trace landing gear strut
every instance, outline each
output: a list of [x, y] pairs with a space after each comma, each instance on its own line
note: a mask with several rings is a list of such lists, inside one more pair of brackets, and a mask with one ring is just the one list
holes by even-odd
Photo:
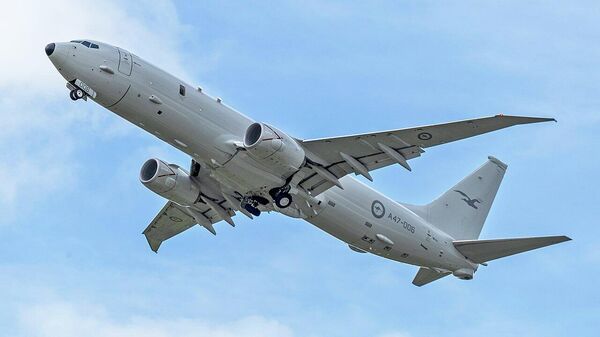
[[269, 193], [275, 202], [275, 203], [277, 207], [282, 209], [286, 208], [290, 206], [292, 202], [292, 197], [290, 193], [289, 194], [290, 187], [289, 185], [280, 188], [276, 188], [269, 191]]
[[70, 98], [74, 101], [84, 98], [85, 94], [83, 90], [79, 89], [74, 89], [70, 91]]

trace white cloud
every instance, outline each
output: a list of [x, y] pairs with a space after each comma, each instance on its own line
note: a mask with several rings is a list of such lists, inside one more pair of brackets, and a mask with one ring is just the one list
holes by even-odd
[[134, 336], [157, 337], [251, 337], [288, 337], [293, 336], [291, 329], [278, 321], [260, 316], [250, 316], [237, 320], [216, 324], [203, 319], [180, 319], [168, 320], [159, 318], [143, 317], [133, 317], [121, 319], [113, 318], [105, 308], [59, 301], [48, 303], [36, 304], [20, 309], [18, 316], [19, 326], [17, 336], [38, 337], [78, 337], [82, 336], [91, 337], [117, 337]]
[[94, 39], [117, 45], [146, 56], [176, 73], [183, 73], [179, 60], [179, 35], [186, 28], [179, 23], [173, 4], [169, 1], [138, 1], [135, 6], [121, 3], [117, 1], [104, 1], [100, 3], [90, 0], [75, 1], [59, 0], [50, 2], [26, 0], [25, 1], [11, 2], [9, 6], [3, 6], [6, 10], [0, 24], [0, 29], [3, 33], [3, 51], [0, 55], [0, 87], [22, 87], [24, 95], [36, 91], [53, 94], [65, 91], [63, 81], [47, 58], [43, 49], [47, 43], [82, 38]]
[[0, 118], [2, 125], [0, 132], [0, 206], [14, 213], [18, 200], [27, 199], [29, 204], [37, 198], [48, 198], [52, 192], [72, 186], [77, 180], [77, 150], [88, 145], [85, 137], [79, 137], [72, 132], [83, 127], [98, 130], [101, 138], [113, 138], [125, 135], [133, 129], [120, 120], [110, 118], [109, 112], [90, 102], [70, 102], [64, 81], [47, 58], [43, 50], [45, 45], [50, 42], [86, 38], [103, 41], [120, 46], [145, 56], [169, 70], [180, 75], [184, 73], [180, 60], [180, 33], [186, 29], [179, 21], [174, 5], [169, 1], [141, 1], [134, 4], [124, 4], [117, 1], [104, 1], [100, 3], [90, 0], [75, 1], [59, 0], [50, 2], [25, 0], [6, 4], [2, 1], [5, 14], [0, 22], [0, 30], [2, 34], [3, 51], [0, 55]]

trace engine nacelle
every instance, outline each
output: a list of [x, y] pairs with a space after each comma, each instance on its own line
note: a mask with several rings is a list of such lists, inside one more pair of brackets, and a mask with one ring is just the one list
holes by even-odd
[[140, 172], [140, 181], [148, 188], [159, 195], [180, 205], [189, 206], [194, 204], [200, 196], [200, 187], [190, 177], [185, 171], [178, 166], [173, 164], [169, 164], [161, 160], [153, 158], [146, 161], [143, 165]]
[[263, 123], [252, 123], [247, 130], [244, 139], [244, 146], [251, 157], [269, 167], [273, 168], [273, 172], [281, 174], [284, 178], [301, 168], [305, 160], [305, 153], [302, 147], [293, 138], [273, 127]]
[[473, 269], [465, 268], [461, 268], [454, 271], [453, 274], [456, 277], [463, 280], [469, 280], [473, 279], [474, 270]]

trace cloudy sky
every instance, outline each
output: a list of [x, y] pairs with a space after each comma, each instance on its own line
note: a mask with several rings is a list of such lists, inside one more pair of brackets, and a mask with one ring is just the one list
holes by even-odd
[[[169, 1], [2, 1], [0, 72], [0, 300], [0, 335], [15, 337], [60, 337], [343, 336], [411, 337], [422, 336], [595, 336], [600, 309], [600, 293], [595, 283], [600, 277], [598, 184], [600, 136], [600, 6], [597, 2], [471, 1], [458, 2], [332, 1], [173, 2]], [[269, 213], [254, 221], [238, 217], [236, 229], [219, 223], [216, 238], [198, 227], [165, 243], [158, 255], [151, 252], [141, 232], [165, 202], [138, 183], [137, 173], [144, 160], [154, 156], [187, 166], [189, 158], [91, 102], [71, 102], [63, 81], [42, 51], [46, 43], [78, 38], [96, 39], [120, 46], [204, 89], [257, 120], [271, 123], [299, 138], [314, 138], [441, 122], [503, 113], [555, 117], [560, 122], [519, 127], [431, 149], [412, 163], [413, 173], [393, 166], [374, 173], [373, 186], [397, 200], [425, 204], [494, 154], [510, 166], [482, 234], [483, 238], [567, 234], [575, 241], [490, 263], [469, 282], [449, 277], [421, 288], [410, 285], [417, 268], [350, 251], [346, 245], [306, 223]]]

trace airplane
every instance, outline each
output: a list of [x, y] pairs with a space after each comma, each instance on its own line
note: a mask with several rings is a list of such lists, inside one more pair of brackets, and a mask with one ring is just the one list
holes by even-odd
[[479, 236], [508, 165], [490, 155], [483, 165], [427, 205], [412, 205], [391, 200], [351, 175], [360, 175], [372, 182], [371, 171], [396, 164], [411, 172], [410, 161], [422, 155], [427, 148], [522, 124], [557, 121], [551, 118], [499, 115], [432, 125], [336, 137], [304, 140], [290, 135], [269, 124], [251, 119], [225, 104], [222, 99], [209, 96], [199, 87], [194, 87], [122, 48], [91, 40], [74, 40], [69, 42], [51, 43], [45, 47], [45, 53], [63, 78], [73, 101], [90, 99], [191, 157], [190, 170], [157, 158], [148, 159], [141, 167], [139, 179], [150, 190], [168, 200], [143, 232], [152, 250], [156, 253], [164, 241], [198, 224], [216, 236], [215, 223], [223, 221], [235, 227], [233, 216], [240, 213], [252, 219], [264, 212], [276, 212], [306, 221], [344, 242], [355, 252], [372, 254], [419, 267], [412, 284], [422, 286], [451, 274], [459, 279], [470, 280], [479, 267], [493, 260], [570, 240], [568, 236], [554, 236], [480, 240]]

